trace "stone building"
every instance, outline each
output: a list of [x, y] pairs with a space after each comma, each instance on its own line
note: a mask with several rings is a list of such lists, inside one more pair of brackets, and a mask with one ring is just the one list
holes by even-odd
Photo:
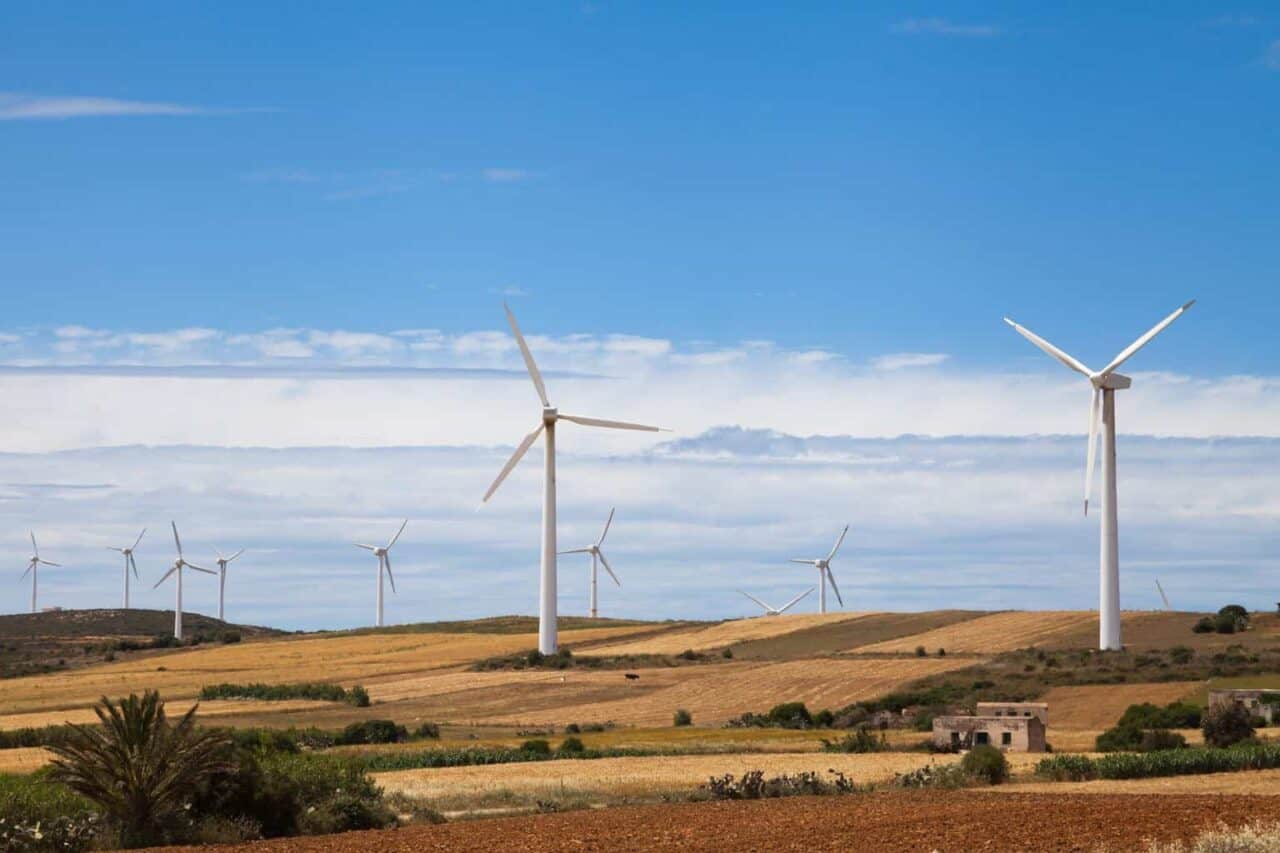
[[990, 745], [1005, 751], [1044, 752], [1046, 748], [1046, 726], [1038, 716], [1012, 716], [1003, 714], [999, 716], [940, 716], [933, 719], [932, 742], [936, 748], [962, 751], [980, 745]]
[[1208, 699], [1210, 708], [1233, 704], [1242, 706], [1253, 716], [1266, 720], [1268, 726], [1273, 725], [1280, 716], [1277, 712], [1277, 707], [1280, 703], [1280, 689], [1231, 688], [1209, 689]]
[[1047, 703], [1027, 702], [977, 702], [976, 707], [976, 716], [1012, 717], [1036, 717], [1047, 728], [1049, 724]]

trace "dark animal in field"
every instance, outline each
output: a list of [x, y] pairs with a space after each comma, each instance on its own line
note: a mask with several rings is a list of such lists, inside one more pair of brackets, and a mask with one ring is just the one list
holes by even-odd
[[630, 681], [638, 680], [640, 678], [639, 674], [635, 673], [625, 673], [625, 678]]

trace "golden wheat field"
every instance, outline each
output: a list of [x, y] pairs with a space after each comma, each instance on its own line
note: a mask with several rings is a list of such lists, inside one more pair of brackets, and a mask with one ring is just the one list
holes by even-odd
[[1030, 782], [994, 787], [990, 790], [1012, 793], [1044, 792], [1058, 794], [1115, 794], [1119, 793], [1146, 794], [1255, 794], [1274, 795], [1280, 792], [1280, 770], [1272, 769], [1209, 774], [1126, 780], [1097, 780], [1085, 782]]
[[[691, 788], [705, 783], [711, 776], [731, 773], [737, 776], [752, 770], [761, 770], [770, 775], [811, 771], [829, 779], [828, 769], [835, 769], [860, 784], [885, 781], [898, 774], [931, 764], [946, 764], [959, 760], [959, 756], [932, 756], [921, 753], [835, 754], [813, 753], [783, 753], [763, 755], [677, 756], [599, 759], [586, 761], [560, 760], [533, 763], [413, 770], [375, 774], [376, 781], [390, 792], [398, 792], [424, 799], [488, 793], [501, 790], [522, 794], [554, 793], [563, 789], [579, 792], [607, 792], [611, 794], [638, 794], [669, 789]], [[1038, 756], [1011, 754], [1008, 758], [1015, 769], [1030, 768]]]
[[[198, 715], [202, 718], [231, 716], [262, 711], [264, 704], [268, 704], [273, 712], [299, 714], [330, 707], [333, 703], [315, 700], [288, 700], [265, 703], [254, 700], [207, 700], [199, 702]], [[99, 720], [92, 708], [81, 706], [67, 709], [0, 715], [0, 730], [57, 725], [68, 723], [95, 723]], [[166, 711], [170, 717], [176, 717], [187, 712], [196, 703], [192, 700], [166, 700]]]
[[602, 655], [650, 654], [676, 655], [687, 649], [698, 651], [717, 648], [751, 640], [766, 639], [818, 626], [854, 620], [870, 614], [853, 612], [822, 614], [803, 614], [733, 620], [712, 625], [695, 627], [667, 632], [654, 636], [593, 647], [590, 653]]
[[944, 627], [909, 636], [846, 650], [859, 653], [909, 653], [922, 646], [931, 653], [941, 648], [951, 653], [988, 654], [1014, 650], [1046, 642], [1096, 621], [1096, 615], [1078, 611], [1045, 611], [1021, 612], [997, 613], [979, 617]]
[[[168, 699], [193, 698], [202, 686], [221, 682], [255, 682], [274, 683], [308, 681], [338, 682], [349, 685], [381, 676], [417, 673], [456, 665], [481, 658], [513, 653], [536, 646], [536, 634], [509, 634], [383, 633], [324, 637], [284, 638], [244, 644], [194, 649], [68, 672], [8, 680], [0, 694], [0, 714], [62, 710], [88, 706], [103, 695], [115, 696], [157, 688]], [[623, 636], [652, 628], [644, 625], [560, 632], [564, 645]]]
[[1114, 725], [1130, 704], [1151, 703], [1162, 706], [1191, 696], [1203, 688], [1203, 682], [1185, 681], [1156, 683], [1127, 683], [1111, 685], [1062, 686], [1053, 688], [1039, 700], [1050, 704], [1050, 728], [1077, 729], [1104, 729]]
[[0, 749], [0, 773], [31, 773], [43, 766], [49, 761], [52, 756], [47, 750], [37, 747], [32, 748], [22, 748]]

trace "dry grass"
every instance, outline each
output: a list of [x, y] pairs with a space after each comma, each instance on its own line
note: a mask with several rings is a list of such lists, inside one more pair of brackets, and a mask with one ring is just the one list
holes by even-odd
[[[97, 723], [98, 719], [91, 707], [69, 708], [71, 709], [5, 715], [0, 717], [0, 730], [57, 725], [68, 723]], [[254, 700], [207, 700], [199, 703], [198, 717], [203, 720], [212, 717], [236, 716], [259, 711], [265, 703]], [[314, 700], [288, 700], [270, 703], [272, 708], [280, 713], [301, 714], [331, 707], [333, 703]], [[166, 710], [171, 718], [186, 713], [195, 703], [190, 700], [166, 701]]]
[[[0, 714], [60, 710], [89, 706], [102, 695], [117, 696], [150, 688], [160, 690], [167, 699], [194, 698], [203, 685], [220, 682], [262, 682], [333, 681], [348, 685], [377, 678], [423, 672], [456, 665], [485, 657], [512, 653], [536, 646], [535, 634], [503, 634], [383, 633], [379, 634], [275, 639], [252, 643], [196, 649], [62, 673], [8, 680], [0, 694]], [[563, 631], [562, 642], [567, 645], [651, 630], [651, 625]]]
[[850, 612], [788, 615], [733, 620], [708, 626], [701, 626], [663, 633], [652, 637], [594, 647], [589, 652], [594, 655], [654, 654], [675, 655], [687, 649], [700, 650], [718, 648], [740, 642], [774, 637], [810, 628], [858, 619], [869, 614]]
[[[1048, 731], [1047, 738], [1056, 753], [1090, 753], [1095, 749], [1097, 736], [1101, 734], [1104, 729], [1064, 729], [1051, 727]], [[1196, 745], [1203, 744], [1203, 733], [1198, 729], [1181, 729], [1176, 731], [1183, 736], [1189, 745]]]
[[1262, 794], [1275, 795], [1280, 789], [1280, 769], [1123, 780], [1098, 780], [1083, 782], [1034, 782], [1020, 783], [995, 789], [1011, 792], [1041, 792], [1067, 794], [1110, 794], [1123, 793], [1146, 794]]
[[[482, 795], [504, 790], [517, 794], [557, 794], [561, 789], [612, 795], [642, 795], [648, 792], [692, 788], [705, 783], [710, 776], [730, 773], [738, 775], [757, 768], [771, 775], [811, 771], [827, 777], [827, 769], [836, 769], [860, 784], [889, 781], [894, 775], [928, 765], [953, 763], [959, 756], [932, 756], [920, 753], [884, 753], [861, 755], [800, 753], [785, 753], [764, 755], [682, 756], [605, 759], [585, 761], [560, 760], [532, 763], [404, 771], [376, 774], [375, 779], [388, 790], [421, 799]], [[1039, 756], [1010, 754], [1010, 762], [1018, 769], [1029, 768]]]
[[1191, 696], [1203, 688], [1202, 682], [1165, 682], [1161, 683], [1129, 683], [1110, 685], [1063, 686], [1053, 688], [1040, 700], [1050, 705], [1050, 729], [1105, 729], [1115, 724], [1131, 704], [1150, 703], [1162, 706]]
[[911, 653], [919, 646], [923, 646], [931, 653], [942, 647], [949, 653], [990, 654], [1014, 650], [1048, 642], [1059, 636], [1077, 631], [1085, 623], [1096, 620], [1096, 614], [1078, 611], [1048, 611], [1026, 612], [1018, 611], [997, 613], [909, 636], [847, 650], [862, 653]]
[[46, 749], [39, 747], [33, 748], [17, 748], [0, 750], [0, 773], [28, 773], [33, 772], [43, 766], [53, 757]]

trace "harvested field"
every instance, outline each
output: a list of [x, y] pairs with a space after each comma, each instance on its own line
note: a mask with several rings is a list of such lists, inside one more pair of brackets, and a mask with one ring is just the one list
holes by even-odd
[[[697, 788], [712, 776], [731, 773], [737, 776], [752, 770], [761, 770], [771, 775], [811, 771], [827, 777], [827, 769], [836, 769], [860, 784], [889, 781], [895, 775], [933, 764], [938, 765], [959, 762], [959, 755], [931, 755], [924, 753], [833, 754], [808, 752], [755, 755], [671, 756], [548, 761], [531, 763], [412, 770], [374, 774], [378, 783], [388, 790], [423, 799], [483, 794], [501, 790], [525, 795], [552, 794], [565, 788], [586, 794], [637, 795], [667, 790]], [[1030, 769], [1040, 757], [1027, 754], [1010, 754], [1010, 764], [1016, 769]]]
[[733, 645], [734, 658], [740, 660], [769, 659], [775, 660], [828, 655], [838, 650], [887, 641], [924, 632], [987, 615], [984, 611], [942, 610], [917, 613], [872, 613], [844, 621], [813, 626], [779, 636], [740, 642]]
[[[1123, 643], [1130, 651], [1162, 650], [1181, 645], [1209, 653], [1220, 651], [1231, 645], [1242, 645], [1248, 649], [1273, 648], [1280, 637], [1280, 614], [1259, 612], [1252, 615], [1250, 630], [1237, 634], [1195, 633], [1191, 630], [1195, 622], [1205, 614], [1193, 612], [1135, 611], [1122, 614]], [[1094, 622], [1078, 631], [1064, 634], [1043, 647], [1048, 648], [1089, 648], [1097, 643], [1096, 613]]]
[[[252, 700], [207, 700], [199, 703], [198, 719], [228, 716], [257, 712], [264, 705], [270, 705], [273, 711], [283, 714], [299, 714], [332, 707], [335, 703], [313, 700], [290, 700], [268, 703]], [[5, 715], [0, 717], [0, 730], [59, 725], [66, 723], [97, 723], [98, 719], [91, 706], [62, 710]], [[195, 703], [190, 700], [180, 700], [170, 701], [166, 699], [166, 712], [173, 718], [186, 713]]]
[[[1096, 747], [1096, 738], [1102, 733], [1104, 729], [1064, 729], [1051, 727], [1048, 731], [1048, 740], [1056, 753], [1092, 753]], [[1176, 732], [1181, 734], [1189, 745], [1203, 745], [1203, 735], [1200, 729], [1180, 729]]]
[[40, 747], [32, 748], [17, 748], [0, 750], [0, 773], [30, 773], [45, 765], [52, 757], [51, 753]]
[[1096, 614], [1078, 611], [1011, 611], [988, 615], [889, 641], [854, 647], [846, 650], [858, 653], [911, 653], [920, 645], [932, 654], [942, 647], [949, 653], [988, 654], [1010, 651], [1051, 642], [1056, 638], [1079, 630], [1082, 625], [1093, 624], [1096, 630]]
[[650, 637], [593, 647], [589, 652], [594, 655], [657, 654], [675, 655], [687, 649], [702, 650], [717, 648], [746, 641], [779, 636], [814, 627], [848, 622], [869, 614], [846, 612], [840, 613], [788, 615], [742, 619], [666, 632]]
[[[221, 682], [259, 682], [335, 681], [348, 685], [382, 676], [402, 675], [453, 666], [485, 657], [513, 653], [536, 646], [536, 634], [377, 633], [373, 634], [268, 639], [253, 643], [201, 648], [118, 663], [106, 664], [74, 672], [19, 678], [6, 681], [0, 696], [0, 714], [60, 710], [89, 706], [102, 695], [117, 696], [152, 688], [161, 690], [166, 699], [193, 698], [203, 685]], [[652, 629], [651, 624], [561, 632], [563, 645], [621, 636]]]
[[[1280, 797], [1000, 794], [995, 792], [883, 792], [861, 796], [630, 807], [411, 827], [395, 830], [264, 842], [215, 849], [248, 853], [331, 853], [370, 850], [392, 853], [431, 850], [468, 851], [522, 850], [529, 851], [651, 850], [714, 851], [805, 851], [851, 848], [883, 851], [957, 851], [986, 850], [1089, 851], [1104, 845], [1113, 850], [1141, 850], [1146, 840], [1187, 841], [1222, 822], [1235, 827], [1257, 819], [1280, 820]], [[195, 853], [211, 848], [184, 848]]]
[[1227, 773], [1203, 774], [1156, 778], [1121, 780], [1097, 780], [1085, 782], [1029, 782], [1009, 786], [1008, 790], [1098, 795], [1103, 794], [1258, 794], [1275, 795], [1280, 789], [1280, 769], [1270, 769]]
[[1162, 683], [1128, 683], [1112, 685], [1061, 686], [1053, 688], [1039, 700], [1050, 704], [1050, 729], [1103, 729], [1112, 727], [1131, 704], [1152, 703], [1160, 706], [1190, 697], [1203, 688], [1202, 682], [1166, 682]]
[[378, 714], [407, 720], [419, 717], [443, 722], [540, 726], [609, 721], [638, 726], [668, 726], [677, 707], [692, 711], [696, 724], [722, 721], [748, 711], [765, 711], [782, 701], [803, 701], [811, 708], [836, 708], [888, 692], [915, 678], [963, 667], [967, 660], [939, 659], [825, 659], [778, 662], [735, 662], [698, 666], [637, 669], [640, 679], [628, 682], [620, 671], [581, 670], [489, 672], [442, 672], [368, 685], [372, 696], [380, 702]]

